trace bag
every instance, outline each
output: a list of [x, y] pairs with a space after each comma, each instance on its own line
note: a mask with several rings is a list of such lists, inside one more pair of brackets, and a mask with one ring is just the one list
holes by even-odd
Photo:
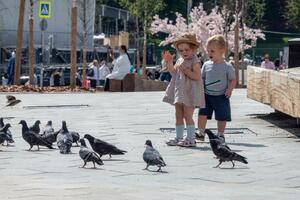
[[93, 68], [92, 68], [88, 70], [87, 76], [92, 77], [94, 76], [94, 72]]

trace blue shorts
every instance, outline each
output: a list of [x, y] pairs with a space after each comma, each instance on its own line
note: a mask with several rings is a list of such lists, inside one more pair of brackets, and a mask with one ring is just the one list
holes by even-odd
[[231, 115], [230, 100], [224, 95], [215, 96], [211, 95], [205, 94], [206, 107], [204, 108], [199, 109], [199, 111], [198, 115], [200, 116], [202, 115], [207, 116], [207, 119], [211, 119], [212, 117], [213, 111], [215, 115], [215, 119], [218, 121], [231, 121]]

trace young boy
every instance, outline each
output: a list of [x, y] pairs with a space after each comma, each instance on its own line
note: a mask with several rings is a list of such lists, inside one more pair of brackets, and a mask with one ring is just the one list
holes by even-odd
[[220, 138], [223, 138], [223, 142], [225, 143], [224, 133], [227, 121], [231, 121], [231, 114], [230, 103], [229, 99], [236, 84], [235, 70], [230, 64], [225, 62], [224, 56], [226, 49], [226, 42], [223, 36], [219, 35], [216, 35], [209, 38], [207, 44], [207, 49], [210, 60], [204, 63], [203, 67], [201, 72], [204, 83], [205, 91], [205, 97], [206, 107], [199, 109], [198, 126], [199, 132], [196, 136], [197, 139], [204, 141], [206, 122], [207, 124], [207, 119], [211, 119], [214, 111], [215, 114], [215, 119], [217, 120], [218, 134]]

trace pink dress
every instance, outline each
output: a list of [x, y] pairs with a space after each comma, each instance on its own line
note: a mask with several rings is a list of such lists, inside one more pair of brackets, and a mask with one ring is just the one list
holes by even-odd
[[[172, 78], [166, 90], [165, 97], [164, 95], [163, 102], [169, 103], [173, 105], [177, 103], [182, 103], [187, 106], [190, 107], [197, 107], [204, 108], [205, 106], [204, 89], [203, 85], [203, 81], [201, 76], [199, 80], [193, 80], [189, 78], [189, 77], [185, 75], [177, 68], [175, 72], [172, 73]], [[198, 63], [200, 63], [199, 62], [198, 58], [194, 55], [191, 59], [188, 59], [184, 60], [183, 58], [179, 58], [176, 63], [176, 65], [181, 65], [179, 64], [184, 63], [188, 68], [192, 69], [193, 64]]]

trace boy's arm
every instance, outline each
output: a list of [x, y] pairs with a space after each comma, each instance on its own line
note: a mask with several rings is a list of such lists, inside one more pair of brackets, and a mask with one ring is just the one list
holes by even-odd
[[230, 80], [229, 83], [228, 89], [226, 90], [225, 95], [227, 98], [230, 98], [232, 94], [233, 89], [236, 87], [236, 83], [237, 83], [236, 79], [232, 79], [234, 80]]
[[193, 64], [192, 70], [188, 68], [183, 64], [182, 63], [179, 67], [182, 72], [191, 79], [194, 80], [200, 80], [201, 76], [201, 67], [199, 63], [194, 63], [196, 64]]

